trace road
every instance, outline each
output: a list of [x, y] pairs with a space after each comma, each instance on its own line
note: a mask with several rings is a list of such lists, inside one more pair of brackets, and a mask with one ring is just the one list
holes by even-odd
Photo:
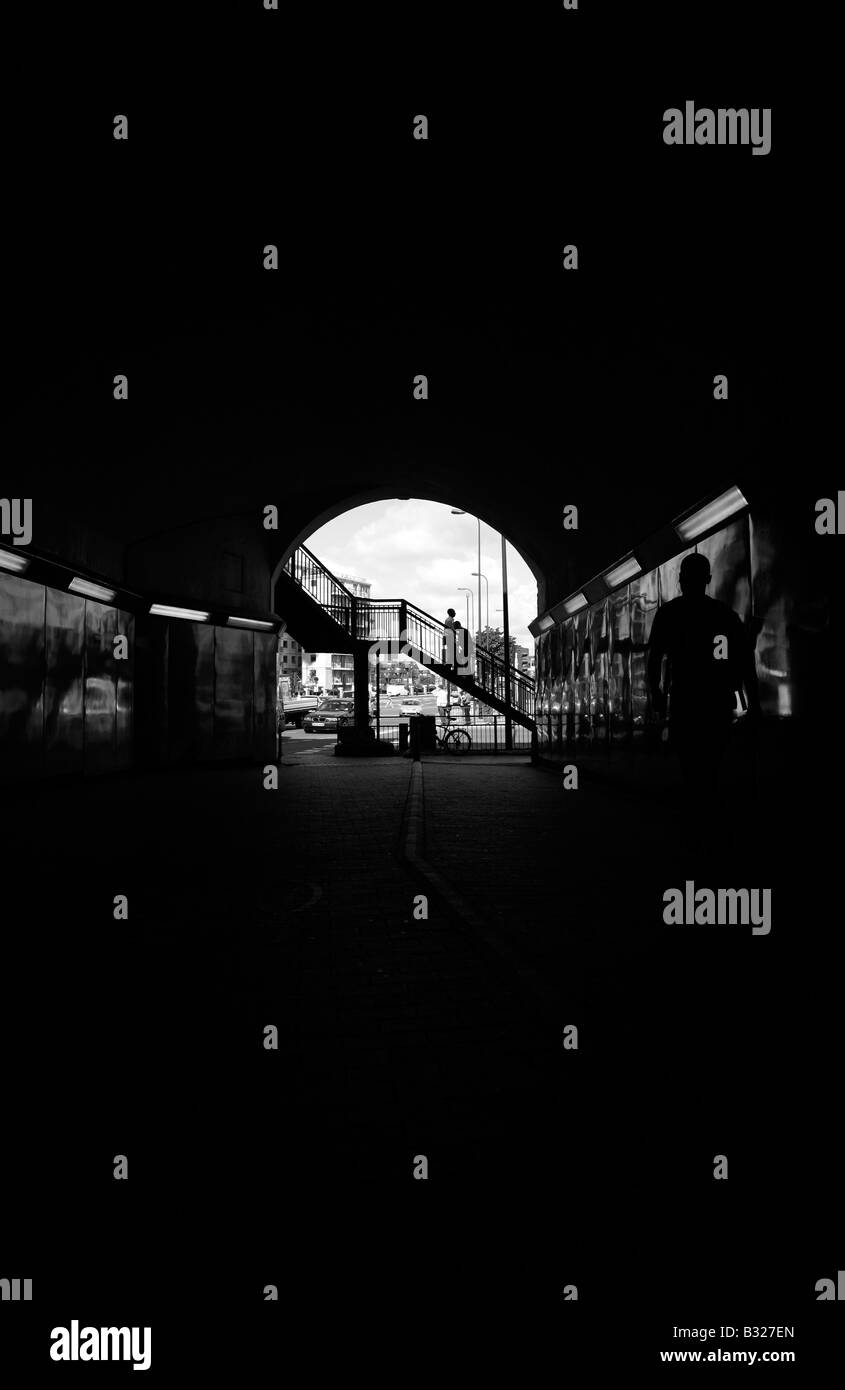
[[[389, 729], [400, 724], [408, 724], [413, 716], [399, 714], [404, 698], [412, 698], [419, 701], [419, 713], [426, 715], [437, 715], [436, 695], [407, 697], [382, 695], [381, 700], [380, 721], [382, 728]], [[337, 732], [323, 733], [308, 733], [300, 729], [296, 730], [289, 729], [285, 730], [285, 746], [291, 751], [303, 743], [312, 744], [317, 747], [321, 744], [335, 744], [337, 740]], [[464, 722], [458, 706], [457, 712], [453, 714], [453, 721], [460, 725]], [[472, 706], [471, 711], [474, 724], [479, 722]], [[492, 715], [484, 721], [492, 724]], [[504, 722], [500, 714], [499, 719], [500, 725]]]
[[399, 711], [404, 699], [412, 699], [419, 702], [419, 713], [424, 714], [436, 714], [436, 699], [435, 695], [427, 696], [416, 695], [403, 697], [399, 696], [389, 696], [381, 695], [381, 716], [382, 722], [402, 718], [406, 721], [410, 716], [400, 716]]

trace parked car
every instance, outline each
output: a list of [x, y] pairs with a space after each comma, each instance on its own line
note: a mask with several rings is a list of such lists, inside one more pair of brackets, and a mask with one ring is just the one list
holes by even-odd
[[423, 701], [411, 697], [407, 697], [402, 700], [399, 711], [400, 716], [409, 715], [407, 716], [420, 715]]
[[306, 732], [336, 732], [338, 728], [354, 725], [354, 701], [327, 697], [321, 699], [316, 709], [304, 718], [303, 727]]

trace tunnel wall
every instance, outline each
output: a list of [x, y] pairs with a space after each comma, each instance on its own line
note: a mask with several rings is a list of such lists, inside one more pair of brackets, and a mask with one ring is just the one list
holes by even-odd
[[[276, 685], [276, 634], [142, 616], [0, 571], [0, 780], [13, 781], [76, 773], [95, 774], [118, 772], [125, 768], [240, 759], [262, 762], [275, 757]], [[115, 657], [114, 640], [120, 634], [127, 638], [127, 658]]]
[[698, 550], [709, 558], [712, 575], [708, 593], [737, 611], [754, 639], [763, 714], [788, 718], [797, 708], [796, 684], [802, 669], [788, 621], [792, 610], [790, 572], [778, 564], [776, 547], [769, 522], [746, 515], [556, 626], [536, 639], [537, 698], [536, 711], [539, 744], [553, 751], [586, 746], [630, 748], [645, 744], [649, 698], [646, 673], [648, 642], [656, 609], [679, 595], [678, 575], [683, 556]]
[[137, 747], [139, 760], [145, 765], [160, 766], [231, 760], [272, 761], [275, 756], [276, 726], [276, 658], [277, 638], [275, 634], [179, 620], [147, 618], [139, 621], [139, 676], [137, 698]]
[[[131, 765], [133, 752], [135, 617], [130, 613], [11, 574], [0, 572], [0, 776], [4, 779], [28, 778], [70, 773], [99, 773], [119, 770]], [[114, 656], [114, 638], [119, 634], [127, 637], [127, 657], [121, 661]]]
[[180, 604], [205, 608], [213, 604], [227, 611], [265, 610], [269, 603], [271, 570], [267, 551], [270, 537], [262, 530], [260, 508], [256, 507], [247, 514], [211, 518], [148, 537], [127, 547], [125, 568], [127, 585], [147, 595], [178, 595]]

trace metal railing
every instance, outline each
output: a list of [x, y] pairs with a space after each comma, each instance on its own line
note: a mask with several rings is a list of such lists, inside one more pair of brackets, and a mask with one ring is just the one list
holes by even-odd
[[[457, 728], [469, 735], [469, 753], [497, 754], [511, 751], [530, 755], [532, 742], [532, 731], [518, 724], [512, 727], [512, 746], [510, 750], [506, 747], [505, 715], [497, 713], [486, 716], [473, 716], [467, 721], [461, 715], [453, 716], [447, 727], [438, 716], [436, 723], [437, 747], [435, 751], [438, 755], [446, 750], [440, 741], [447, 732]], [[402, 724], [410, 721], [388, 716], [380, 719], [378, 737], [383, 742], [390, 742], [399, 747], [399, 731]], [[375, 731], [375, 722], [371, 725]]]
[[369, 620], [368, 637], [384, 642], [402, 642], [401, 651], [424, 664], [435, 666], [455, 666], [458, 673], [471, 676], [476, 685], [529, 718], [534, 716], [534, 681], [514, 666], [507, 666], [502, 655], [488, 651], [477, 644], [468, 633], [455, 644], [454, 635], [429, 614], [410, 603], [398, 601], [367, 601]]
[[478, 646], [469, 633], [463, 634], [455, 647], [453, 634], [431, 615], [406, 600], [375, 600], [355, 597], [305, 546], [299, 546], [284, 566], [286, 573], [327, 612], [349, 636], [357, 640], [388, 645], [386, 656], [408, 655], [422, 664], [437, 668], [452, 667], [458, 674], [470, 677], [480, 689], [533, 720], [535, 705], [535, 681], [498, 655]]
[[285, 564], [284, 571], [332, 617], [344, 631], [352, 637], [356, 636], [356, 599], [354, 595], [304, 546], [299, 546]]
[[533, 679], [512, 666], [507, 667], [503, 658], [475, 645], [475, 679], [480, 688], [504, 702], [508, 703], [527, 717], [533, 718], [535, 707], [535, 688]]
[[389, 644], [389, 651], [398, 655], [406, 641], [403, 625], [403, 611], [406, 605], [400, 600], [369, 600], [358, 600], [360, 607], [358, 628], [360, 638], [374, 644]]

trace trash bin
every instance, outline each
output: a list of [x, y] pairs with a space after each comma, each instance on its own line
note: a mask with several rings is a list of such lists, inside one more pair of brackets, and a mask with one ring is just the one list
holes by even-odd
[[337, 736], [338, 743], [351, 746], [375, 742], [375, 731], [370, 728], [359, 730], [355, 725], [338, 727]]
[[433, 752], [436, 747], [436, 719], [434, 715], [416, 715], [411, 721], [411, 734], [410, 739], [412, 752], [416, 759], [421, 752]]

